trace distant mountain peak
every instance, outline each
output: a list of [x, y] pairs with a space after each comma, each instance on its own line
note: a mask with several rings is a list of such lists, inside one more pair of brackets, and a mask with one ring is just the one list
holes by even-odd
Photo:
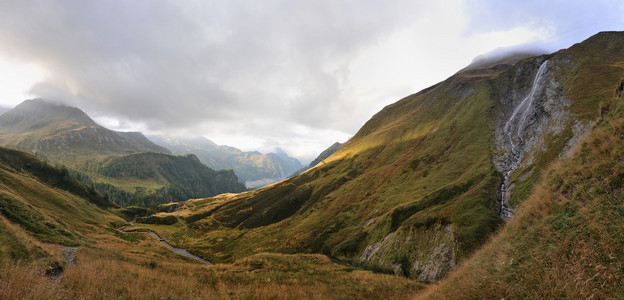
[[[94, 122], [88, 115], [78, 108], [38, 98], [25, 101], [0, 116], [0, 145], [33, 153], [34, 152], [55, 157], [61, 160], [72, 157], [80, 156], [125, 154], [137, 152], [164, 152], [169, 153], [169, 151], [152, 143], [140, 133], [118, 133], [105, 128]], [[66, 163], [71, 163], [76, 159], [72, 159]]]
[[287, 157], [287, 153], [284, 150], [279, 147], [276, 147], [274, 151], [275, 154], [282, 155], [286, 155]]
[[61, 124], [66, 127], [75, 128], [81, 126], [98, 126], [91, 118], [78, 108], [68, 106], [64, 104], [49, 101], [38, 98], [25, 101], [3, 114], [0, 119], [0, 127], [11, 127], [11, 132], [21, 133], [30, 131], [55, 124], [57, 126]]

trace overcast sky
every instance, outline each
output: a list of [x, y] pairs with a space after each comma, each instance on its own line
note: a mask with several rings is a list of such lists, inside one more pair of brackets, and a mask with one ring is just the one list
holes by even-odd
[[569, 46], [603, 30], [624, 30], [624, 0], [600, 1], [467, 1], [345, 0], [283, 1], [279, 0], [165, 1], [150, 0], [104, 1], [56, 1], [0, 0], [0, 106], [12, 107], [29, 98], [38, 97], [66, 103], [83, 109], [102, 125], [115, 130], [131, 130], [154, 134], [204, 136], [216, 142], [248, 150], [267, 152], [279, 146], [295, 157], [308, 161], [334, 142], [347, 140], [374, 114], [385, 106], [442, 80], [469, 64], [474, 57], [501, 47], [532, 47], [550, 52]]

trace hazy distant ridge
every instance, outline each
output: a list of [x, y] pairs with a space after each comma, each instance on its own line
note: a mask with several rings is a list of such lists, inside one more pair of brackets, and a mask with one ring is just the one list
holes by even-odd
[[290, 157], [287, 153], [280, 149], [276, 149], [275, 153], [263, 154], [256, 151], [243, 151], [234, 147], [223, 145], [218, 145], [205, 137], [191, 138], [182, 138], [151, 136], [149, 138], [157, 144], [170, 149], [175, 154], [181, 155], [190, 154], [195, 154], [201, 162], [210, 167], [216, 169], [222, 169], [229, 168], [233, 169], [240, 181], [245, 183], [249, 187], [257, 187], [266, 185], [281, 180], [285, 178], [294, 172], [302, 168], [301, 164], [297, 159]]

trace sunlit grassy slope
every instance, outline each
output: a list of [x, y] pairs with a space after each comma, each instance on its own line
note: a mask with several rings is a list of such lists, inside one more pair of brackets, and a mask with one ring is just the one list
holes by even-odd
[[[349, 260], [360, 258], [368, 247], [400, 233], [408, 243], [413, 233], [433, 232], [438, 228], [452, 228], [454, 261], [459, 262], [481, 246], [503, 223], [498, 215], [498, 201], [501, 176], [492, 163], [494, 129], [501, 114], [506, 93], [514, 90], [525, 94], [532, 81], [538, 64], [536, 58], [526, 58], [514, 64], [506, 63], [461, 72], [438, 84], [386, 107], [365, 124], [354, 137], [337, 152], [314, 168], [298, 176], [259, 190], [240, 194], [186, 202], [178, 211], [171, 213], [184, 225], [182, 230], [163, 233], [174, 241], [214, 261], [230, 261], [263, 251], [290, 253], [323, 253]], [[624, 49], [623, 33], [600, 33], [582, 43], [539, 59], [555, 59], [566, 62], [554, 71], [563, 94], [572, 101], [569, 108], [575, 119], [597, 120], [620, 84]], [[559, 136], [548, 136], [544, 147], [536, 150], [528, 179], [520, 180], [518, 174], [525, 170], [517, 170], [512, 176], [515, 186], [512, 196], [515, 204], [520, 205], [541, 180], [544, 171], [557, 157], [572, 134], [569, 127]], [[396, 242], [394, 252], [384, 260], [396, 264], [409, 266], [420, 251], [434, 251], [439, 244], [404, 247]], [[164, 217], [169, 214], [160, 213], [157, 217]], [[404, 275], [419, 276], [403, 271]]]
[[41, 268], [21, 263], [15, 264], [0, 263], [2, 286], [0, 292], [1, 299], [20, 299], [24, 298], [45, 299], [237, 299], [401, 299], [422, 289], [423, 285], [407, 279], [390, 275], [378, 274], [333, 263], [325, 256], [313, 255], [258, 254], [231, 264], [223, 265], [205, 266], [178, 258], [148, 235], [138, 233], [123, 235], [128, 241], [109, 235], [98, 236], [98, 244], [90, 247], [79, 248], [77, 255], [78, 263], [67, 268], [59, 280], [53, 281], [44, 276]]

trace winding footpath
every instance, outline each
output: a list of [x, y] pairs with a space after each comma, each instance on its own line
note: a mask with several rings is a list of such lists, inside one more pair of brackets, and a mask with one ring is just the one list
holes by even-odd
[[[64, 268], [57, 262], [53, 262], [47, 267], [45, 274], [51, 281], [55, 281], [59, 279], [64, 273]], [[75, 255], [79, 247], [75, 247], [60, 245], [56, 244], [61, 248], [63, 252], [63, 256], [67, 266], [74, 265]]]

